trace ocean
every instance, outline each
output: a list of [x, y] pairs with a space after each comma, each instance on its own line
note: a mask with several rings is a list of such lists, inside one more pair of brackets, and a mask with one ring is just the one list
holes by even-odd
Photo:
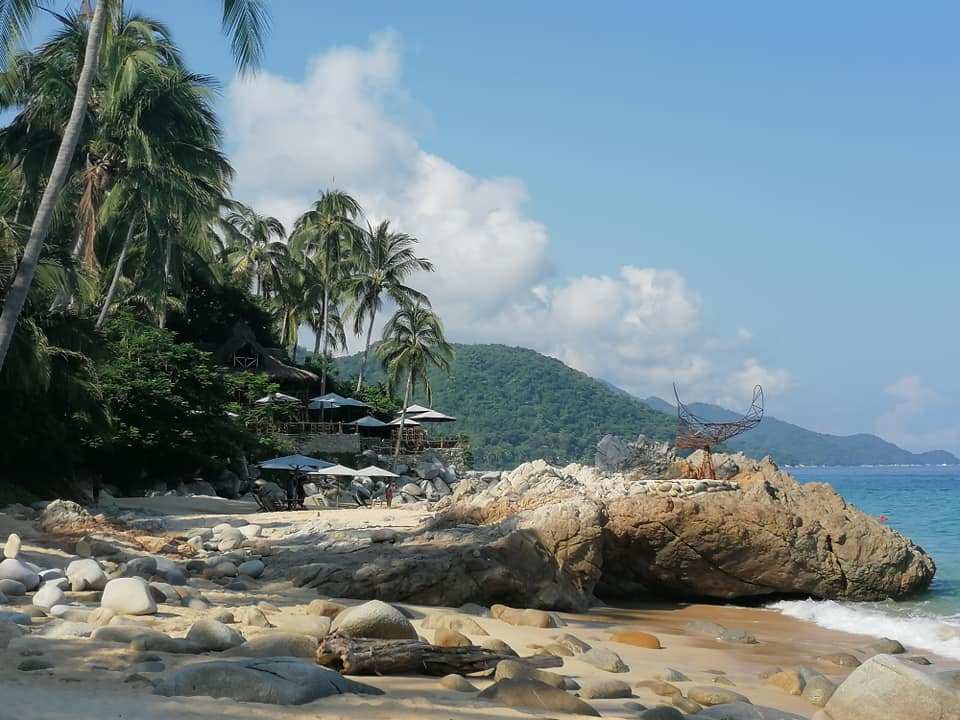
[[903, 601], [855, 602], [806, 600], [777, 602], [770, 606], [790, 616], [809, 621], [830, 629], [896, 639], [915, 648], [924, 649], [960, 661], [960, 466], [929, 466], [925, 467], [803, 467], [783, 468], [803, 483], [817, 481], [829, 483], [850, 503], [869, 515], [887, 517], [889, 526], [906, 535], [933, 557], [937, 567], [936, 576], [928, 592]]

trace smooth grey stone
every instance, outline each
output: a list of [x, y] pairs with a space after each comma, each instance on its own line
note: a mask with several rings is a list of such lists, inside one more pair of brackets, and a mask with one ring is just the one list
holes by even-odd
[[248, 576], [252, 578], [257, 578], [261, 576], [265, 569], [264, 563], [258, 559], [253, 559], [240, 564], [237, 569], [239, 574]]
[[35, 589], [39, 586], [40, 582], [39, 574], [28, 564], [16, 558], [7, 558], [0, 562], [0, 580], [6, 579], [18, 581], [24, 586], [27, 591], [31, 591]]
[[378, 688], [350, 680], [331, 670], [294, 658], [282, 657], [235, 661], [220, 661], [191, 664], [179, 670], [171, 677], [158, 684], [154, 693], [167, 696], [199, 696], [228, 697], [241, 702], [255, 702], [282, 705], [300, 705], [326, 696], [350, 693], [380, 695], [384, 692]]
[[223, 623], [209, 618], [204, 618], [192, 624], [186, 634], [186, 639], [206, 651], [222, 651], [238, 646], [245, 641], [243, 636], [237, 631]]
[[902, 644], [898, 641], [883, 637], [875, 641], [871, 646], [877, 653], [884, 654], [900, 654], [905, 652], [905, 649]]
[[25, 585], [18, 580], [8, 579], [0, 579], [0, 592], [10, 596], [23, 596], [27, 591]]

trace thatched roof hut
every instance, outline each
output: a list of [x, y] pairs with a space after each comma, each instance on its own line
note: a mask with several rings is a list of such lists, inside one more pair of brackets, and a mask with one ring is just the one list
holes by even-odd
[[287, 364], [278, 359], [282, 354], [282, 350], [264, 347], [260, 344], [251, 328], [241, 321], [237, 321], [233, 327], [230, 337], [221, 345], [212, 350], [212, 359], [215, 363], [234, 369], [263, 373], [279, 384], [306, 384], [318, 381], [318, 376], [311, 372]]

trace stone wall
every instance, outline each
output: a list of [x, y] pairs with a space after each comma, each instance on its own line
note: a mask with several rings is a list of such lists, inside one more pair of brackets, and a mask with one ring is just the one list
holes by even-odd
[[358, 455], [361, 451], [361, 436], [357, 434], [319, 434], [297, 435], [278, 434], [276, 438], [293, 446], [298, 453], [310, 456], [328, 454], [351, 454]]
[[448, 467], [452, 467], [458, 475], [462, 474], [465, 470], [465, 465], [464, 452], [462, 448], [431, 448], [417, 454], [405, 454], [401, 453], [399, 457], [399, 463], [412, 467], [416, 466], [420, 462], [427, 459], [435, 458]]

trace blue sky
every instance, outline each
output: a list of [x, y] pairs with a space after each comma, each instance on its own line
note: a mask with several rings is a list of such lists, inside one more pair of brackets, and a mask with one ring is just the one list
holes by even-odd
[[792, 6], [770, 3], [515, 3], [275, 2], [264, 73], [238, 84], [217, 21], [219, 2], [171, 1], [128, 3], [167, 21], [195, 69], [219, 77], [225, 86], [221, 105], [237, 170], [237, 195], [288, 220], [321, 188], [337, 183], [359, 195], [374, 218], [388, 218], [420, 239], [439, 271], [422, 281], [456, 341], [484, 340], [532, 346], [637, 393], [669, 396], [671, 380], [680, 381], [687, 397], [745, 406], [753, 381], [767, 385], [768, 413], [829, 433], [876, 432], [912, 449], [960, 448], [960, 385], [953, 368], [958, 343], [953, 324], [960, 191], [957, 7], [951, 3], [817, 2]]

